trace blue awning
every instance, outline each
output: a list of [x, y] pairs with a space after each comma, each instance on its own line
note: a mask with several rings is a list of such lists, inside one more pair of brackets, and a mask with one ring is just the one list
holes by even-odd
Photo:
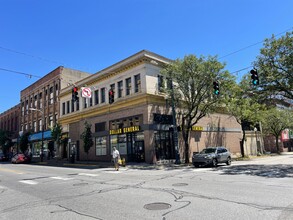
[[[42, 140], [42, 132], [38, 132], [38, 133], [31, 134], [28, 139], [30, 140], [28, 141]], [[44, 137], [44, 139], [48, 139], [52, 138], [51, 133], [51, 132], [49, 129], [48, 131], [44, 131], [43, 139]]]

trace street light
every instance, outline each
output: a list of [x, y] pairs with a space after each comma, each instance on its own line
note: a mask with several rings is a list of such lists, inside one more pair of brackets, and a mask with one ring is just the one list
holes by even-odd
[[29, 110], [34, 111], [38, 111], [42, 113], [42, 132], [41, 147], [41, 153], [40, 157], [42, 163], [43, 161], [43, 149], [44, 135], [44, 112], [41, 110], [34, 108], [29, 108]]

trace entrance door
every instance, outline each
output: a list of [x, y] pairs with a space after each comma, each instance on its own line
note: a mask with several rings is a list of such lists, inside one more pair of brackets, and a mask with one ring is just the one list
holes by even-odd
[[134, 144], [134, 149], [136, 162], [144, 162], [145, 160], [144, 142], [145, 141], [136, 141]]
[[155, 148], [157, 160], [164, 160], [175, 159], [174, 147], [171, 133], [168, 131], [158, 131], [155, 135]]
[[137, 140], [137, 134], [135, 133], [128, 133], [127, 136], [127, 151], [128, 161], [131, 162], [145, 162], [145, 152], [144, 141], [142, 140]]

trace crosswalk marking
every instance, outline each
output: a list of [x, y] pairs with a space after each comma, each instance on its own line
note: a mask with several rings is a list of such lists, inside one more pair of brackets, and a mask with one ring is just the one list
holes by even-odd
[[19, 181], [19, 182], [27, 184], [34, 185], [38, 184], [38, 182], [31, 180], [21, 180], [23, 181]]
[[73, 179], [74, 178], [61, 177], [57, 176], [58, 177], [51, 177], [49, 178], [60, 180], [66, 180], [64, 181], [69, 180]]
[[[68, 180], [73, 180], [74, 178], [65, 177], [59, 176], [51, 176], [53, 177], [48, 177], [52, 179], [67, 181]], [[38, 184], [39, 182], [32, 180], [20, 180], [22, 181], [18, 181], [25, 184], [34, 185]], [[88, 176], [95, 177], [100, 175], [97, 174], [83, 173], [79, 173], [77, 175], [84, 176]], [[1, 189], [1, 185], [0, 187]]]
[[78, 175], [85, 176], [91, 176], [94, 177], [99, 175], [97, 174], [83, 173], [78, 173]]

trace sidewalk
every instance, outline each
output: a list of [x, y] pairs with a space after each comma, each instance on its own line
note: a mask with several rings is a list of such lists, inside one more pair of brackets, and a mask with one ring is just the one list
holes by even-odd
[[[55, 158], [51, 159], [44, 158], [43, 162], [40, 161], [40, 158], [33, 158], [31, 164], [34, 165], [48, 166], [63, 167], [73, 168], [90, 169], [109, 168], [113, 168], [114, 166], [112, 162], [108, 162], [88, 161], [76, 161], [73, 163], [67, 159], [59, 159]], [[138, 163], [130, 162], [132, 163], [127, 163], [125, 167], [128, 168], [132, 169], [151, 170], [172, 169], [177, 169], [185, 167], [189, 167], [192, 165], [187, 165], [183, 163], [181, 164], [175, 164], [171, 162], [169, 163], [158, 164]]]
[[[115, 167], [114, 166], [112, 162], [85, 161], [76, 161], [73, 163], [67, 159], [60, 159], [54, 158], [49, 160], [45, 157], [42, 163], [39, 158], [33, 158], [33, 160], [30, 164], [35, 165], [51, 166], [60, 167], [75, 168], [88, 169], [111, 168]], [[193, 167], [192, 163], [188, 164], [183, 163], [179, 164], [176, 164], [172, 161], [168, 161], [164, 163], [153, 164], [143, 163], [138, 163], [130, 162], [132, 163], [127, 163], [125, 167], [131, 169], [149, 170], [176, 169], [188, 168]], [[280, 154], [271, 154], [260, 156], [251, 157], [243, 159], [238, 160], [238, 161], [248, 160], [252, 161], [254, 160], [258, 160], [262, 158], [274, 156], [289, 155], [293, 155], [293, 152], [284, 152], [279, 155]], [[233, 160], [236, 162], [237, 160]]]

